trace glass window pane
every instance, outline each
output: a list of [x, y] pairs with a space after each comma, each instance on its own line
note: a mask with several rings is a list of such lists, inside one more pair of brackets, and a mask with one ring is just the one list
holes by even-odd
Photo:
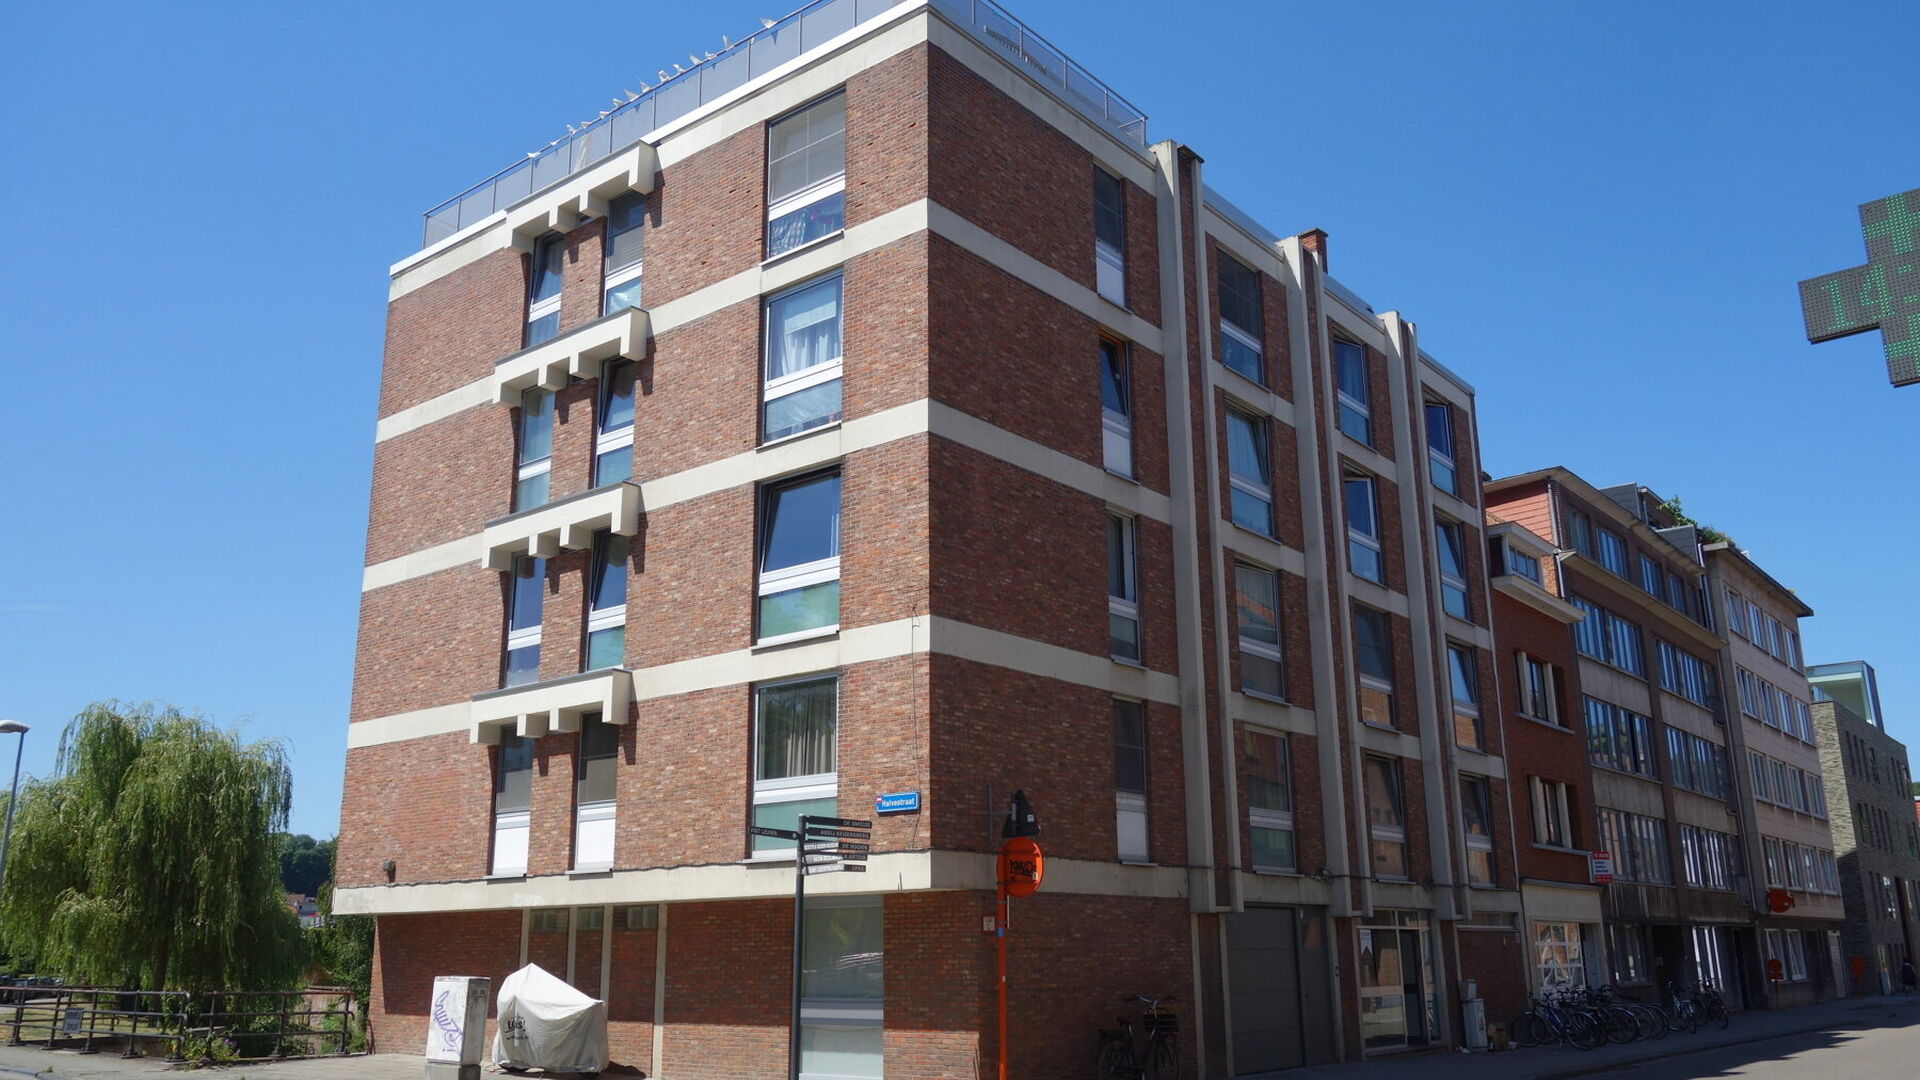
[[767, 353], [766, 377], [768, 382], [840, 359], [841, 353], [841, 276], [837, 275], [767, 300]]
[[1293, 868], [1296, 864], [1293, 830], [1255, 827], [1251, 831], [1254, 866], [1264, 868]]
[[1123, 348], [1117, 343], [1103, 339], [1099, 343], [1102, 400], [1103, 408], [1121, 417], [1130, 417], [1130, 390]]
[[1264, 376], [1261, 353], [1231, 334], [1224, 332], [1220, 336], [1219, 345], [1221, 362], [1230, 369], [1256, 382], [1264, 384]]
[[1386, 614], [1370, 609], [1357, 606], [1353, 610], [1353, 623], [1356, 642], [1356, 662], [1361, 673], [1378, 679], [1392, 681], [1391, 639]]
[[617, 431], [632, 426], [634, 419], [635, 393], [637, 383], [638, 365], [631, 361], [621, 360], [608, 365], [603, 374], [604, 386], [599, 429], [602, 433]]
[[770, 222], [768, 228], [769, 255], [777, 255], [840, 231], [845, 227], [845, 192], [836, 192], [784, 214]]
[[630, 193], [610, 201], [607, 222], [607, 248], [604, 264], [609, 271], [628, 266], [641, 260], [643, 231], [641, 225], [646, 213], [646, 196], [638, 193]]
[[839, 556], [840, 474], [834, 473], [771, 489], [768, 494], [764, 542], [762, 546], [761, 571], [768, 571], [800, 565]]
[[597, 538], [596, 549], [597, 556], [590, 608], [597, 611], [624, 606], [626, 601], [628, 571], [629, 541], [627, 537], [604, 532]]
[[1239, 636], [1277, 647], [1280, 643], [1278, 620], [1277, 579], [1274, 572], [1238, 564], [1235, 569], [1238, 600]]
[[770, 177], [768, 200], [773, 203], [844, 172], [844, 141], [846, 102], [844, 93], [835, 95], [772, 124], [769, 133], [769, 161]]
[[537, 245], [532, 262], [529, 298], [532, 303], [558, 296], [562, 286], [565, 243], [563, 237], [551, 235], [541, 239]]
[[540, 645], [534, 644], [527, 646], [508, 650], [506, 657], [506, 669], [503, 679], [503, 687], [510, 687], [530, 684], [539, 681], [539, 667]]
[[841, 1002], [865, 1001], [880, 1002], [883, 997], [883, 908], [877, 896], [870, 901], [856, 904], [810, 904], [805, 914], [806, 930], [802, 969], [802, 993], [803, 999], [829, 999]]
[[764, 438], [769, 441], [787, 437], [841, 419], [843, 415], [842, 396], [842, 380], [834, 379], [809, 388], [784, 395], [767, 402], [765, 407]]
[[1449, 645], [1448, 650], [1452, 696], [1456, 702], [1477, 705], [1477, 673], [1473, 649], [1466, 647]]
[[623, 666], [625, 662], [625, 627], [613, 627], [589, 632], [585, 671]]
[[1131, 601], [1137, 600], [1135, 580], [1136, 574], [1133, 546], [1133, 521], [1110, 513], [1107, 519], [1107, 542], [1109, 565], [1108, 585], [1110, 597]]
[[1370, 404], [1370, 398], [1365, 349], [1358, 344], [1336, 339], [1334, 344], [1339, 392], [1365, 408]]
[[551, 392], [535, 387], [522, 393], [519, 421], [517, 463], [521, 465], [532, 464], [551, 456], [553, 420]]
[[1237, 525], [1263, 535], [1272, 535], [1271, 504], [1268, 499], [1234, 487], [1230, 492], [1230, 509], [1232, 521]]
[[1115, 750], [1115, 788], [1121, 792], [1144, 793], [1146, 789], [1145, 706], [1135, 701], [1114, 700], [1113, 707]]
[[1350, 531], [1378, 540], [1372, 479], [1363, 477], [1348, 477], [1344, 482], [1346, 520]]
[[758, 726], [756, 760], [756, 780], [770, 780], [835, 773], [835, 743], [837, 699], [837, 681], [831, 678], [806, 682], [763, 687], [757, 691]]
[[[804, 816], [838, 816], [838, 800], [836, 796], [816, 799], [778, 802], [758, 803], [753, 807], [753, 824], [764, 827], [797, 831], [799, 817]], [[752, 851], [791, 849], [794, 845], [792, 841], [755, 835], [752, 839]]]
[[1292, 811], [1287, 750], [1288, 744], [1284, 738], [1266, 733], [1249, 733], [1246, 740], [1249, 808], [1278, 812]]
[[631, 479], [632, 473], [633, 447], [629, 445], [597, 455], [595, 461], [595, 478], [597, 484], [608, 484]]
[[495, 811], [500, 812], [529, 809], [530, 805], [531, 779], [533, 760], [533, 741], [513, 734], [503, 733], [500, 737], [494, 781]]
[[1258, 273], [1223, 253], [1218, 260], [1220, 317], [1257, 342], [1261, 341], [1263, 328], [1260, 313], [1260, 279]]
[[1096, 215], [1096, 240], [1117, 251], [1125, 251], [1125, 199], [1123, 182], [1100, 168], [1094, 168], [1094, 191]]
[[1373, 825], [1396, 828], [1403, 826], [1402, 794], [1398, 763], [1390, 759], [1374, 757], [1366, 757], [1366, 777], [1369, 820]]
[[764, 639], [838, 624], [839, 582], [835, 580], [761, 597], [758, 606], [759, 636]]
[[1451, 407], [1443, 404], [1429, 403], [1425, 407], [1425, 415], [1428, 444], [1430, 449], [1448, 458], [1453, 458], [1454, 445]]
[[583, 718], [577, 754], [576, 803], [612, 801], [616, 796], [616, 771], [620, 732], [619, 726], [604, 721], [597, 713]]
[[516, 511], [534, 508], [545, 504], [548, 500], [550, 480], [550, 472], [543, 471], [515, 481], [513, 505]]
[[1256, 419], [1229, 409], [1227, 413], [1227, 429], [1229, 468], [1232, 475], [1265, 488], [1270, 486], [1270, 462], [1267, 450], [1265, 424]]
[[546, 579], [544, 560], [523, 555], [515, 558], [510, 583], [508, 628], [513, 631], [540, 627]]

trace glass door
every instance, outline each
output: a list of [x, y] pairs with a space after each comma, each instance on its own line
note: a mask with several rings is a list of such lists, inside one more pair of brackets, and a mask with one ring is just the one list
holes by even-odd
[[1360, 928], [1359, 933], [1359, 984], [1361, 1036], [1365, 1052], [1403, 1049], [1408, 1046], [1407, 978], [1400, 931], [1393, 928]]

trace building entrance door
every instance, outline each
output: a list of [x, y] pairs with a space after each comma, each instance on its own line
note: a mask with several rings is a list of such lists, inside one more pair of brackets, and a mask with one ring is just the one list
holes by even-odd
[[1372, 1053], [1426, 1045], [1438, 1038], [1437, 1021], [1433, 1008], [1432, 977], [1428, 950], [1430, 945], [1423, 912], [1378, 912], [1376, 918], [1396, 917], [1396, 926], [1368, 926], [1359, 928], [1359, 961], [1360, 1031], [1364, 1050]]
[[1233, 1073], [1241, 1076], [1331, 1062], [1334, 1058], [1324, 919], [1311, 909], [1251, 907], [1226, 919]]

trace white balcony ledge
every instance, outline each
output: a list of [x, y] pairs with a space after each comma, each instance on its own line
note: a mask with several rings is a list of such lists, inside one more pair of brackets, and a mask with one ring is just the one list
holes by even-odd
[[579, 732], [583, 716], [597, 712], [606, 722], [624, 724], [628, 717], [628, 706], [632, 699], [632, 674], [626, 668], [609, 668], [475, 695], [471, 703], [471, 740], [477, 744], [497, 744], [503, 732], [536, 738], [555, 732]]
[[1494, 576], [1489, 580], [1494, 589], [1542, 613], [1568, 624], [1580, 621], [1585, 617], [1585, 612], [1576, 606], [1551, 594], [1540, 585], [1520, 575], [1508, 573]]
[[638, 359], [644, 354], [650, 330], [650, 318], [644, 308], [629, 308], [576, 328], [539, 345], [508, 355], [497, 362], [492, 376], [494, 401], [501, 404], [519, 405], [522, 392], [537, 386], [554, 392], [565, 387], [571, 378], [595, 377], [601, 364], [616, 357]]
[[595, 532], [605, 529], [619, 535], [632, 536], [638, 534], [641, 506], [639, 486], [631, 482], [619, 482], [584, 492], [489, 523], [483, 530], [484, 553], [480, 565], [484, 568], [499, 571], [511, 570], [516, 555], [527, 554], [537, 558], [552, 558], [564, 550], [590, 549]]
[[650, 193], [654, 189], [659, 157], [653, 146], [641, 142], [506, 209], [506, 222], [516, 248], [531, 252], [538, 238], [546, 233], [570, 231], [584, 221], [607, 215], [607, 202], [628, 192]]

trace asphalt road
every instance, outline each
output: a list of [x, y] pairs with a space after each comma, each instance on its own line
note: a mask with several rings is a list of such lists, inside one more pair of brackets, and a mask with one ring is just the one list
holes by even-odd
[[1858, 1024], [1815, 1032], [1762, 1039], [1591, 1074], [1621, 1080], [1686, 1080], [1721, 1077], [1760, 1080], [1909, 1080], [1920, 1077], [1920, 1027], [1909, 1010], [1899, 1015], [1863, 1013]]

